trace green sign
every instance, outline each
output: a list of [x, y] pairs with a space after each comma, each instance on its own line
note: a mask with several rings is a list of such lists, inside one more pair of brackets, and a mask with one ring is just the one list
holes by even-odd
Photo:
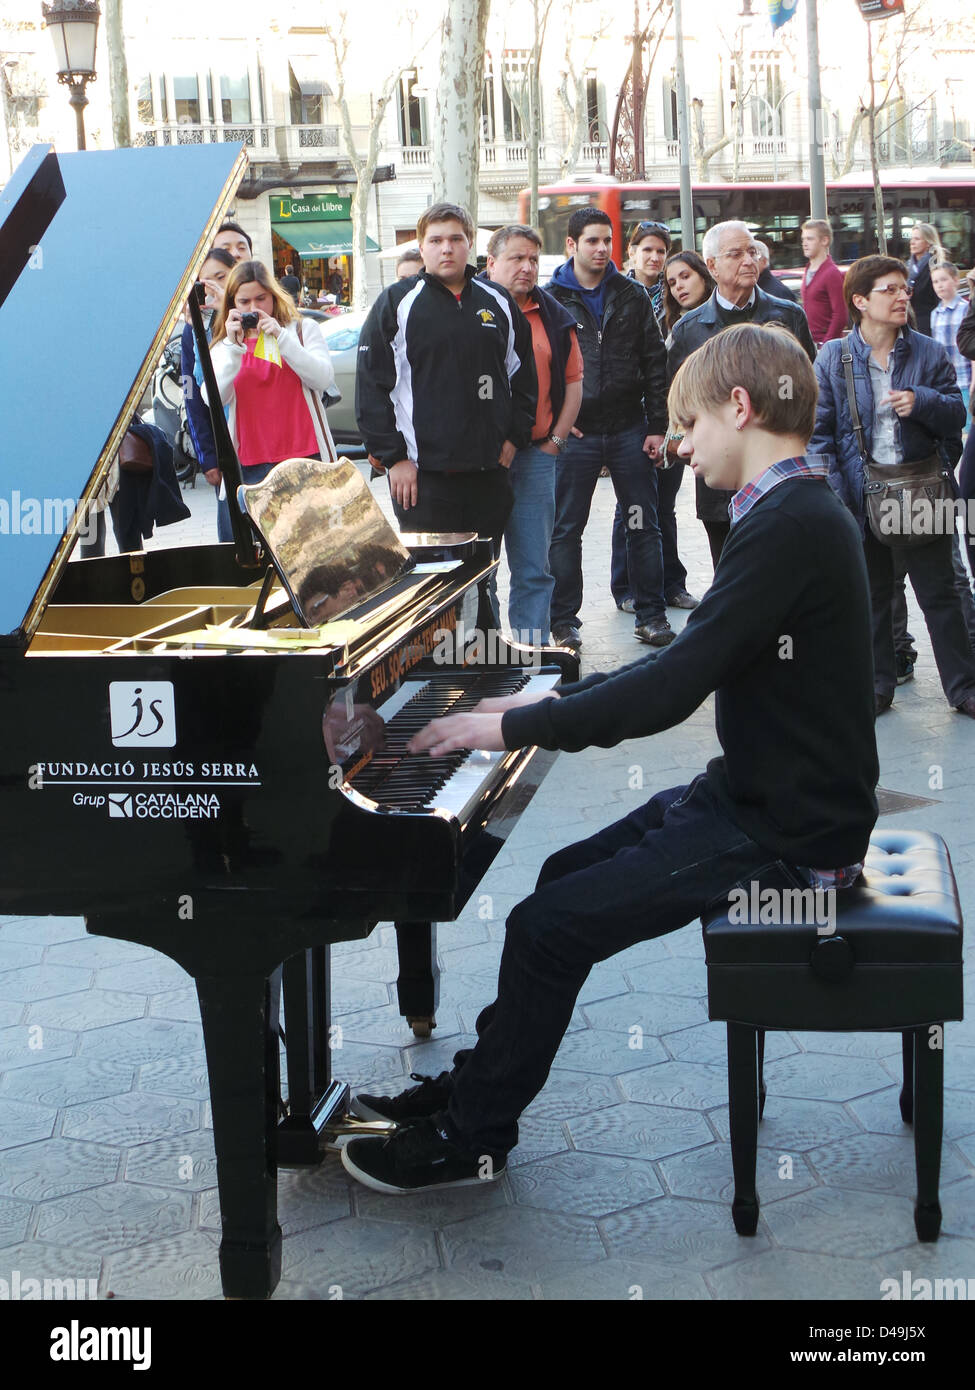
[[270, 195], [271, 223], [309, 221], [349, 221], [351, 216], [351, 197], [342, 197], [331, 194], [312, 194], [304, 198], [294, 198], [290, 196]]

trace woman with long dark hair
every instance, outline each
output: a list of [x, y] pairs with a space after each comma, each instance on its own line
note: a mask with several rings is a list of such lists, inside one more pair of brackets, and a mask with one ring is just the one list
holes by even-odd
[[714, 291], [715, 283], [702, 257], [693, 250], [676, 252], [668, 258], [663, 267], [665, 321], [668, 335], [682, 314], [704, 303]]
[[227, 280], [223, 302], [215, 316], [212, 340], [212, 358], [221, 401], [228, 408], [228, 426], [240, 461], [243, 480], [248, 483], [261, 482], [278, 462], [297, 457], [335, 459], [335, 451], [321, 401], [321, 393], [335, 381], [328, 347], [316, 321], [300, 317], [292, 299], [261, 261], [239, 261]]

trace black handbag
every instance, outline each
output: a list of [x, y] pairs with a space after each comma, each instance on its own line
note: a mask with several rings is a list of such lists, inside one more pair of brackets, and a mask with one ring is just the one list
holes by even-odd
[[[855, 397], [852, 355], [845, 344], [841, 359], [843, 364], [850, 412], [864, 473], [863, 495], [867, 521], [874, 538], [883, 545], [893, 548], [909, 548], [931, 543], [934, 539], [954, 531], [954, 495], [951, 470], [938, 451], [919, 461], [889, 466], [878, 466], [865, 451], [862, 425]], [[925, 504], [915, 516], [915, 506], [919, 500]]]

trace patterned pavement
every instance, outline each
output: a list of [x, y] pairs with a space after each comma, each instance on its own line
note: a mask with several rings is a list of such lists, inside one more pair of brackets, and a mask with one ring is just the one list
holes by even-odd
[[[900, 1050], [898, 1035], [769, 1034], [766, 1073], [769, 1094], [759, 1149], [760, 1224], [755, 1238], [739, 1239], [732, 1224], [724, 1025], [708, 1023], [701, 929], [696, 923], [664, 939], [644, 943], [593, 969], [547, 1085], [528, 1111], [505, 1178], [490, 1187], [396, 1199], [351, 1183], [332, 1152], [317, 1169], [280, 1172], [278, 1207], [285, 1240], [279, 1299], [878, 1299], [885, 1277], [975, 1278], [975, 1021], [947, 1025], [942, 1237], [934, 1247], [916, 1244], [912, 1218], [913, 1142], [897, 1111]], [[189, 977], [169, 959], [135, 945], [87, 936], [81, 919], [0, 919], [0, 1277], [89, 1279], [99, 1298], [219, 1299], [219, 1220], [206, 1072], [195, 992]], [[334, 947], [334, 1017], [344, 1032], [334, 1071], [355, 1085], [399, 1091], [413, 1070], [437, 1073], [471, 1037], [477, 1011], [492, 998], [507, 911], [528, 892], [547, 853], [619, 817], [659, 788], [687, 781], [717, 750], [710, 699], [684, 725], [649, 740], [560, 757], [458, 923], [439, 927], [442, 999], [432, 1040], [414, 1040], [395, 1006], [396, 955], [392, 927], [380, 924], [369, 939]], [[920, 653], [917, 675], [878, 724], [883, 787], [934, 801], [881, 823], [925, 827], [945, 835], [965, 904], [975, 888], [975, 727], [944, 703], [921, 616], [911, 607]], [[586, 606], [584, 670], [609, 669], [642, 654], [607, 588], [612, 484], [601, 480], [585, 542]], [[681, 545], [692, 591], [701, 595], [711, 574], [705, 535], [693, 516], [693, 490], [686, 481], [679, 498]], [[202, 481], [186, 495], [195, 515], [157, 539], [170, 545], [215, 537], [213, 494]]]

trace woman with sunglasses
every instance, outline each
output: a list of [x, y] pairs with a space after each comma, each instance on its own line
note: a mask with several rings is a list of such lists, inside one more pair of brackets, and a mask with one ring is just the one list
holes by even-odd
[[[691, 610], [700, 602], [686, 588], [687, 571], [679, 556], [677, 546], [676, 496], [683, 480], [684, 464], [673, 452], [657, 471], [658, 514], [664, 562], [664, 593], [667, 606]], [[642, 285], [650, 298], [656, 322], [662, 338], [669, 334], [665, 301], [664, 269], [675, 257], [667, 258], [671, 243], [671, 233], [664, 223], [644, 220], [635, 227], [629, 243], [630, 277]], [[610, 587], [619, 611], [635, 612], [628, 576], [626, 554], [626, 531], [621, 508], [618, 502], [613, 523]], [[704, 266], [704, 275], [711, 280]], [[701, 259], [691, 252], [695, 260]]]
[[212, 361], [222, 404], [229, 406], [228, 423], [245, 483], [261, 482], [282, 460], [302, 457], [334, 460], [335, 452], [321, 402], [321, 393], [335, 381], [328, 347], [316, 321], [300, 318], [294, 302], [262, 262], [248, 259], [237, 264], [226, 282], [224, 298], [213, 323]]
[[815, 429], [808, 452], [827, 458], [830, 483], [860, 524], [871, 594], [876, 715], [890, 708], [897, 683], [892, 607], [897, 559], [907, 571], [924, 616], [945, 695], [955, 710], [975, 719], [975, 662], [955, 584], [952, 558], [954, 509], [946, 520], [933, 512], [922, 542], [897, 546], [896, 535], [878, 537], [869, 523], [864, 497], [866, 467], [857, 439], [843, 359], [846, 350], [852, 356], [853, 396], [862, 429], [863, 452], [875, 475], [905, 463], [917, 463], [919, 476], [944, 465], [952, 469], [960, 454], [965, 411], [951, 362], [941, 344], [907, 326], [910, 296], [907, 267], [892, 257], [875, 255], [858, 259], [846, 273], [843, 293], [854, 326], [847, 337], [826, 342], [814, 364], [820, 390]]

